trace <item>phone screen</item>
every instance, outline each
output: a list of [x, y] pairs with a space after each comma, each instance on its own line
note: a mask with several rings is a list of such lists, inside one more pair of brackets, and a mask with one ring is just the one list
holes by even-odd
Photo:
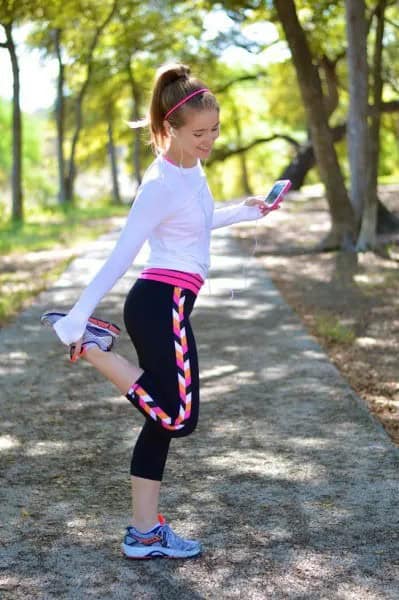
[[268, 194], [265, 198], [265, 202], [269, 207], [273, 207], [279, 203], [283, 198], [286, 192], [287, 193], [291, 186], [291, 182], [288, 180], [279, 180], [274, 184], [272, 188]]

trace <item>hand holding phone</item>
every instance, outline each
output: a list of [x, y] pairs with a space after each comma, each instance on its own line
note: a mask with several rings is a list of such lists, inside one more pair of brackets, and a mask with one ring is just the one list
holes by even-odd
[[269, 210], [276, 208], [280, 203], [283, 199], [285, 195], [291, 187], [291, 180], [277, 180], [265, 198], [264, 201], [267, 206]]

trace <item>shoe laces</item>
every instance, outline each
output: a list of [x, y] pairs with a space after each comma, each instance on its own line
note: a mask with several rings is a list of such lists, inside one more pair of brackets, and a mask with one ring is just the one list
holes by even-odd
[[193, 544], [188, 540], [186, 540], [175, 533], [167, 523], [163, 524], [165, 525], [161, 525], [162, 529], [162, 533], [163, 543], [166, 547], [185, 550]]

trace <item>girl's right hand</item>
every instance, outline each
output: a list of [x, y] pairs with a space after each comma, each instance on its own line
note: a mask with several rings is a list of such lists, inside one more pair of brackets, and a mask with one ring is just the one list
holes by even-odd
[[[80, 338], [80, 339], [70, 346], [71, 351], [70, 356], [70, 361], [72, 362], [76, 362], [80, 357], [81, 350], [82, 346], [82, 338]], [[73, 351], [72, 349], [73, 346]]]

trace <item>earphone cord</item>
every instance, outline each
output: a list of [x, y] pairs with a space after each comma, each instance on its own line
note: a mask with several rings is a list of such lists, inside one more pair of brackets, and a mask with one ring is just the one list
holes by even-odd
[[259, 218], [255, 222], [254, 240], [254, 244], [253, 249], [249, 257], [248, 262], [244, 262], [242, 268], [242, 277], [244, 281], [244, 287], [239, 290], [232, 288], [231, 291], [231, 299], [235, 299], [235, 294], [239, 293], [244, 290], [247, 290], [249, 286], [248, 281], [248, 270], [251, 259], [255, 257], [256, 252], [258, 248], [258, 234], [257, 227]]

